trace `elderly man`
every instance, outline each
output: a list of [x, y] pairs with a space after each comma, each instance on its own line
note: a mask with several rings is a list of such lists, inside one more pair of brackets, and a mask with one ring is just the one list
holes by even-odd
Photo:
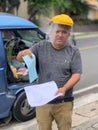
[[44, 83], [50, 81], [55, 81], [58, 87], [58, 91], [54, 94], [57, 95], [58, 93], [62, 93], [62, 96], [59, 97], [42, 106], [36, 107], [36, 115], [39, 127], [39, 130], [52, 130], [52, 122], [54, 119], [57, 124], [58, 130], [70, 130], [71, 128], [72, 119], [73, 101], [73, 88], [75, 85], [80, 79], [82, 71], [82, 65], [80, 53], [76, 46], [69, 45], [68, 43], [68, 39], [70, 35], [71, 28], [73, 25], [73, 21], [71, 17], [65, 14], [60, 14], [50, 19], [49, 32], [48, 31], [49, 37], [49, 39], [47, 40], [42, 41], [33, 46], [29, 49], [24, 50], [20, 52], [17, 56], [17, 60], [22, 61], [22, 56], [27, 55], [27, 54], [31, 56], [32, 56], [32, 52], [36, 57], [36, 59], [38, 74], [38, 83]]

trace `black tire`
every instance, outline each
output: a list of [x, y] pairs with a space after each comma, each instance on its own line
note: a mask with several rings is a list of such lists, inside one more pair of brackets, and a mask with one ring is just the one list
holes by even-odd
[[17, 97], [14, 104], [13, 108], [12, 112], [13, 110], [13, 114], [14, 118], [18, 121], [22, 121], [21, 122], [27, 121], [35, 117], [35, 108], [34, 107], [30, 107], [30, 105], [28, 103], [25, 92], [24, 91], [20, 93]]

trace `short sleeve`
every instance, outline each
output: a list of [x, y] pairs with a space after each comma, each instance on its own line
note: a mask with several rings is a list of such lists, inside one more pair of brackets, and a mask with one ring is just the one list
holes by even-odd
[[77, 48], [73, 54], [71, 64], [71, 69], [72, 73], [80, 73], [81, 75], [82, 71], [82, 61], [80, 52]]

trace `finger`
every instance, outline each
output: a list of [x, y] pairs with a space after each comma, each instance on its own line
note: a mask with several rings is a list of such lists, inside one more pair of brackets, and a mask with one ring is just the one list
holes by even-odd
[[59, 94], [59, 92], [58, 90], [55, 94], [55, 96]]
[[22, 56], [22, 54], [23, 53], [19, 52], [16, 58], [18, 61], [22, 62], [23, 61]]
[[33, 58], [32, 53], [31, 53], [28, 55], [32, 58]]
[[33, 56], [32, 55], [31, 49], [30, 51], [29, 49], [25, 51], [25, 55], [29, 55], [32, 59]]

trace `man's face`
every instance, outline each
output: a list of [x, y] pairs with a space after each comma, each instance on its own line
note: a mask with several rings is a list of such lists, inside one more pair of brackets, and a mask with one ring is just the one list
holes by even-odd
[[50, 34], [51, 40], [53, 47], [57, 49], [61, 49], [64, 48], [70, 35], [70, 33], [67, 28], [66, 28], [62, 26], [57, 25], [59, 26], [54, 26], [51, 31]]

